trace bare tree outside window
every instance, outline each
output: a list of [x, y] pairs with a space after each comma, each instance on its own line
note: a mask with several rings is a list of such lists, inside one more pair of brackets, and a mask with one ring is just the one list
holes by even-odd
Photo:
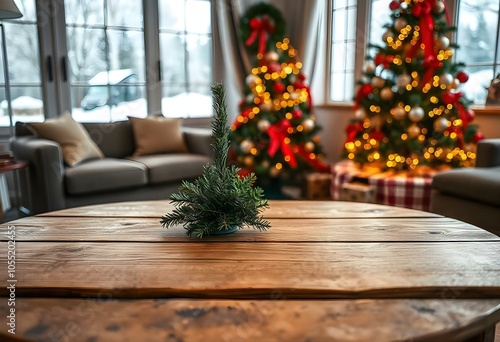
[[[37, 20], [35, 4], [35, 0], [16, 0], [16, 3], [23, 16], [19, 19], [3, 21], [6, 33], [6, 42], [9, 66], [9, 76], [13, 114], [13, 124], [17, 121], [43, 121], [44, 117], [41, 83], [40, 62], [37, 27]], [[5, 127], [9, 126], [10, 122], [7, 111], [7, 105], [5, 91], [5, 83], [3, 67], [3, 62], [0, 66], [0, 80], [1, 84], [0, 97], [0, 126]]]

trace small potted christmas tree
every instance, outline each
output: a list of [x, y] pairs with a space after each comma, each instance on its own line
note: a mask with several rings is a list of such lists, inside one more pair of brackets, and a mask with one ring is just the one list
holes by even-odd
[[222, 84], [216, 82], [211, 88], [213, 94], [215, 114], [212, 123], [212, 131], [214, 155], [214, 162], [205, 166], [203, 174], [192, 183], [183, 181], [178, 193], [172, 194], [170, 198], [175, 208], [172, 212], [168, 213], [162, 217], [160, 222], [162, 226], [167, 228], [174, 225], [183, 224], [189, 236], [203, 237], [207, 236], [231, 233], [245, 226], [253, 227], [260, 230], [265, 230], [270, 227], [270, 223], [262, 218], [261, 211], [269, 205], [263, 197], [263, 189], [252, 186], [256, 180], [254, 173], [244, 177], [238, 176], [239, 168], [227, 165], [227, 158], [230, 145], [225, 98], [225, 92]]

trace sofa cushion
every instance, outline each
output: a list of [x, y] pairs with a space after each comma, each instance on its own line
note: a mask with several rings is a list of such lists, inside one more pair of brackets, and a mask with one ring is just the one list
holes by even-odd
[[167, 153], [187, 153], [188, 151], [184, 141], [183, 135], [181, 129], [182, 119], [171, 119], [155, 117], [140, 118], [128, 117], [132, 125], [136, 148], [133, 154], [135, 156], [140, 156]]
[[182, 180], [195, 178], [201, 175], [203, 171], [203, 166], [210, 162], [210, 158], [206, 156], [190, 154], [166, 154], [162, 155], [154, 155], [148, 156], [130, 157], [129, 159], [139, 162], [146, 166], [149, 170], [149, 179], [150, 183], [162, 183]]
[[121, 121], [110, 123], [83, 123], [84, 126], [93, 140], [99, 147], [106, 157], [117, 158], [123, 158], [132, 155], [135, 149], [134, 140], [131, 123], [127, 120], [125, 121]]
[[66, 190], [68, 194], [74, 195], [78, 195], [96, 192], [102, 192], [110, 190], [116, 190], [131, 187], [142, 186], [148, 183], [147, 169], [143, 164], [124, 159], [104, 158], [106, 159], [85, 162], [75, 167], [66, 169], [65, 176]]
[[500, 167], [491, 167], [487, 168], [471, 168], [457, 169], [439, 173], [433, 177], [432, 187], [449, 194], [498, 206], [500, 206]]
[[103, 153], [90, 137], [88, 133], [82, 125], [74, 120], [69, 112], [66, 112], [58, 118], [52, 119], [48, 119], [41, 123], [32, 123], [28, 124], [28, 128], [32, 129], [39, 138], [55, 141], [61, 145], [63, 158], [66, 164], [70, 166], [74, 166], [86, 160], [93, 159], [100, 159], [104, 158]]

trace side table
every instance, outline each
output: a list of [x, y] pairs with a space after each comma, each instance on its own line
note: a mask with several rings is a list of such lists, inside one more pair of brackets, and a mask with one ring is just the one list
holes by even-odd
[[433, 173], [423, 176], [411, 176], [406, 173], [383, 172], [361, 170], [351, 161], [344, 160], [332, 166], [331, 198], [335, 200], [342, 200], [340, 195], [343, 184], [351, 182], [356, 177], [365, 179], [369, 185], [375, 189], [375, 203], [427, 211], [430, 211], [430, 204], [432, 177]]
[[[31, 192], [29, 178], [29, 162], [25, 161], [18, 160], [10, 163], [0, 164], [0, 173], [8, 172], [13, 170], [15, 192], [14, 201], [15, 208], [19, 211], [27, 215], [31, 214], [30, 213], [31, 205]], [[22, 173], [26, 182], [27, 188], [27, 207], [23, 206], [21, 202], [20, 185], [20, 177]]]

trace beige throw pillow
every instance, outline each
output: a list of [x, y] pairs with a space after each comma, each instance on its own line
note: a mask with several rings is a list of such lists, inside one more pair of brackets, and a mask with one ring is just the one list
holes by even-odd
[[54, 141], [60, 144], [62, 148], [63, 159], [67, 165], [74, 166], [85, 160], [94, 159], [101, 159], [105, 157], [100, 149], [95, 143], [82, 125], [74, 120], [69, 112], [64, 112], [60, 117], [53, 119], [48, 119], [41, 123], [31, 123], [27, 124], [28, 128], [32, 130], [38, 137]]
[[181, 131], [182, 119], [169, 119], [162, 117], [152, 117], [140, 118], [128, 117], [132, 125], [134, 136], [136, 149], [133, 155], [137, 156], [166, 153], [187, 153], [188, 151], [184, 141], [183, 135]]

